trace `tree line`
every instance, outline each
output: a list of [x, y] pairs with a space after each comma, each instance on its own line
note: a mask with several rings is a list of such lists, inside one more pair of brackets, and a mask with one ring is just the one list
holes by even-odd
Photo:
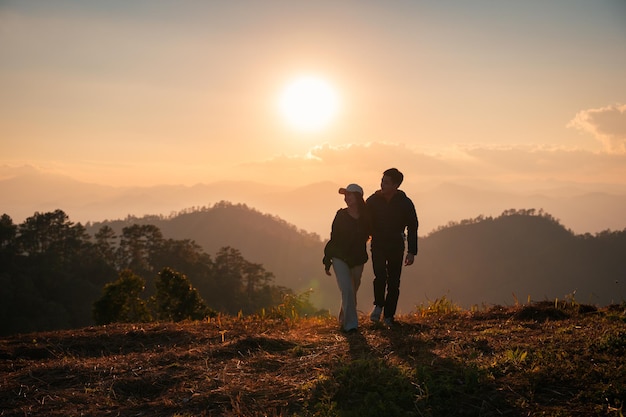
[[[14, 224], [10, 216], [3, 214], [0, 219], [0, 331], [2, 335], [24, 332], [75, 328], [115, 321], [179, 320], [187, 318], [196, 319], [217, 312], [229, 314], [250, 313], [279, 306], [286, 296], [295, 297], [291, 289], [273, 284], [274, 276], [260, 264], [247, 261], [238, 249], [227, 246], [220, 248], [214, 256], [207, 255], [194, 240], [165, 238], [158, 227], [148, 224], [127, 225], [118, 235], [110, 226], [103, 225], [92, 237], [82, 224], [72, 222], [64, 211], [56, 210], [52, 212], [36, 213], [20, 224]], [[304, 300], [298, 305], [306, 313], [314, 308]]]
[[[64, 212], [37, 213], [17, 226], [7, 214], [0, 217], [0, 334], [81, 327], [113, 320], [127, 321], [146, 312], [149, 320], [166, 320], [195, 315], [178, 302], [182, 299], [193, 305], [194, 291], [203, 303], [196, 308], [203, 312], [250, 313], [284, 304], [286, 296], [297, 303], [301, 312], [311, 313], [314, 309], [308, 299], [298, 299], [291, 289], [301, 294], [311, 288], [312, 304], [330, 309], [337, 305], [336, 281], [323, 275], [321, 260], [323, 244], [319, 237], [305, 235], [286, 223], [243, 206], [222, 203], [211, 208], [188, 212], [166, 219], [147, 217], [83, 225], [72, 223]], [[530, 297], [535, 300], [561, 298], [572, 293], [580, 302], [604, 305], [626, 300], [626, 230], [577, 235], [541, 209], [511, 210], [494, 217], [484, 216], [449, 224], [420, 239], [420, 250], [416, 264], [403, 272], [403, 295], [400, 301], [403, 312], [443, 295], [466, 307], [481, 304], [505, 304]], [[359, 303], [364, 310], [372, 302], [367, 282], [372, 279], [371, 267], [367, 264]], [[104, 305], [100, 316], [94, 317], [95, 303], [105, 297]], [[243, 253], [254, 257], [254, 262], [244, 259]], [[161, 283], [169, 290], [159, 292]]]
[[466, 307], [484, 302], [502, 304], [509, 302], [526, 301], [529, 297], [535, 301], [567, 298], [581, 303], [603, 305], [626, 302], [626, 229], [621, 231], [605, 231], [594, 234], [587, 233], [577, 235], [562, 225], [559, 220], [542, 210], [526, 209], [520, 210], [510, 209], [495, 217], [482, 216], [441, 227], [420, 241], [420, 258], [415, 267], [407, 270], [404, 275], [405, 291], [420, 292], [434, 298], [443, 294]]

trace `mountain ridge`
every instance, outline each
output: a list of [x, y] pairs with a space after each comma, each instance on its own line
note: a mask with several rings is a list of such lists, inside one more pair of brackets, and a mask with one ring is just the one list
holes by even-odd
[[[626, 231], [579, 235], [568, 229], [552, 216], [541, 209], [506, 210], [498, 217], [482, 216], [448, 224], [419, 239], [419, 252], [414, 265], [403, 269], [399, 311], [406, 313], [431, 300], [446, 296], [465, 308], [482, 303], [507, 305], [516, 302], [516, 297], [534, 300], [576, 298], [591, 304], [605, 305], [626, 299], [624, 284], [614, 282], [623, 267], [622, 253], [626, 252]], [[155, 224], [168, 237], [178, 239], [192, 239], [211, 255], [222, 245], [238, 248], [246, 258], [263, 265], [277, 277], [277, 284], [289, 287], [298, 292], [313, 288], [313, 301], [318, 307], [336, 309], [338, 297], [335, 280], [324, 276], [321, 262], [324, 241], [317, 235], [298, 228], [278, 217], [264, 214], [246, 206], [223, 202], [213, 207], [165, 218], [127, 219], [125, 225], [135, 222]], [[371, 261], [367, 261], [358, 298], [359, 308], [366, 312], [372, 303], [371, 283], [373, 279]], [[125, 222], [92, 223], [88, 229], [91, 234], [105, 223], [120, 231]]]
[[[343, 200], [337, 193], [338, 188], [345, 185], [326, 180], [294, 187], [271, 185], [250, 181], [220, 181], [190, 185], [169, 185], [116, 187], [82, 182], [66, 176], [46, 174], [32, 167], [12, 170], [5, 167], [0, 172], [0, 193], [3, 197], [3, 211], [19, 222], [37, 212], [51, 211], [61, 207], [76, 221], [84, 223], [136, 216], [170, 214], [190, 208], [207, 206], [222, 201], [245, 204], [262, 212], [271, 213], [301, 228], [325, 238], [329, 236], [332, 219], [336, 210], [344, 206]], [[420, 235], [425, 235], [447, 223], [482, 215], [493, 216], [511, 208], [538, 208], [552, 214], [577, 233], [595, 233], [607, 230], [622, 230], [626, 225], [622, 212], [626, 212], [626, 191], [616, 186], [597, 184], [598, 189], [580, 186], [574, 189], [572, 184], [538, 184], [536, 188], [514, 191], [506, 190], [500, 183], [481, 181], [469, 186], [467, 181], [446, 182], [429, 184], [403, 184], [403, 188], [415, 203], [420, 221]]]

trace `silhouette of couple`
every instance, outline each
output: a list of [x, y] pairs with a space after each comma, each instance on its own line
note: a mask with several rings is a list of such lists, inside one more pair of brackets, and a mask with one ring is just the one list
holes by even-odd
[[393, 325], [399, 296], [400, 279], [402, 267], [412, 265], [418, 250], [417, 240], [418, 220], [413, 202], [399, 188], [405, 178], [397, 168], [391, 168], [383, 172], [380, 189], [365, 200], [362, 187], [357, 184], [351, 184], [338, 190], [343, 195], [347, 207], [338, 210], [332, 223], [330, 239], [325, 247], [323, 261], [327, 275], [331, 275], [330, 268], [333, 268], [341, 295], [341, 304], [339, 319], [342, 331], [350, 333], [358, 329], [357, 295], [364, 266], [368, 259], [366, 244], [371, 237], [371, 248], [372, 264], [375, 277], [373, 282], [374, 298], [374, 306], [370, 316], [371, 321], [379, 322], [382, 316], [384, 324], [389, 327]]

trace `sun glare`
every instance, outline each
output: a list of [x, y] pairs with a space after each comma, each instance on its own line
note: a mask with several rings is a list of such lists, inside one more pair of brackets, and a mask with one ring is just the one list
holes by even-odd
[[302, 76], [291, 81], [281, 93], [279, 103], [279, 110], [281, 115], [289, 126], [300, 131], [309, 132], [318, 131], [328, 126], [336, 116], [339, 110], [339, 98], [334, 88], [324, 79], [312, 76]]

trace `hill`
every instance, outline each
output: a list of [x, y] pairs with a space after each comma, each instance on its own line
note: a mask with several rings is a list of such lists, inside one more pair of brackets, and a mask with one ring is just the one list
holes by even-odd
[[[324, 242], [316, 235], [303, 231], [275, 216], [261, 213], [244, 205], [221, 202], [210, 208], [200, 208], [169, 216], [148, 216], [88, 225], [89, 234], [82, 225], [72, 223], [62, 211], [35, 215], [24, 224], [13, 225], [9, 216], [2, 216], [0, 251], [0, 280], [3, 290], [0, 294], [0, 324], [3, 334], [32, 331], [76, 328], [92, 324], [93, 303], [101, 296], [104, 285], [115, 280], [119, 271], [96, 251], [92, 238], [102, 225], [110, 225], [119, 233], [124, 226], [148, 224], [159, 233], [146, 236], [148, 243], [164, 238], [191, 241], [189, 246], [168, 244], [159, 247], [172, 253], [151, 253], [153, 265], [142, 272], [150, 294], [152, 281], [161, 268], [172, 266], [187, 277], [212, 308], [233, 314], [242, 308], [247, 314], [256, 311], [259, 306], [244, 306], [249, 297], [238, 299], [235, 291], [226, 296], [218, 292], [237, 281], [238, 277], [226, 281], [222, 272], [210, 276], [195, 252], [203, 250], [202, 260], [215, 256], [218, 249], [229, 246], [252, 265], [258, 265], [276, 278], [270, 284], [289, 288], [297, 294], [308, 295], [308, 300], [316, 309], [327, 309], [336, 314], [339, 307], [339, 292], [334, 278], [324, 275], [321, 261]], [[520, 302], [565, 300], [600, 306], [623, 302], [626, 298], [624, 284], [626, 231], [577, 236], [548, 214], [530, 210], [509, 210], [497, 217], [482, 217], [449, 224], [420, 239], [420, 251], [414, 265], [403, 270], [398, 313], [410, 313], [431, 301], [445, 297], [468, 309], [474, 306], [509, 305]], [[365, 267], [357, 305], [364, 312], [371, 310], [373, 273], [369, 262]], [[183, 261], [177, 257], [179, 248], [184, 248], [180, 255], [191, 256]], [[277, 290], [272, 303], [280, 303]]]
[[[403, 270], [399, 311], [409, 313], [418, 306], [444, 296], [467, 308], [481, 303], [508, 305], [515, 303], [515, 296], [524, 301], [530, 299], [536, 301], [570, 298], [589, 304], [606, 305], [626, 300], [623, 253], [626, 253], [626, 231], [591, 235], [576, 235], [547, 213], [530, 210], [510, 210], [497, 217], [481, 217], [447, 225], [419, 239], [419, 253], [414, 265]], [[210, 255], [223, 246], [231, 246], [239, 249], [246, 259], [262, 264], [276, 276], [276, 283], [293, 289], [298, 293], [313, 287], [312, 302], [317, 306], [335, 311], [338, 307], [338, 292], [334, 278], [325, 277], [321, 263], [323, 243], [319, 236], [303, 231], [275, 216], [264, 214], [240, 204], [221, 203], [211, 207], [177, 214], [170, 217], [154, 216], [91, 224], [87, 229], [92, 234], [105, 223], [119, 232], [123, 226], [134, 222], [155, 224], [169, 238], [195, 240]], [[372, 302], [371, 284], [373, 276], [369, 260], [364, 271], [358, 302], [363, 310], [369, 310]]]
[[182, 416], [441, 416], [622, 416], [626, 392], [626, 312], [623, 305], [603, 309], [568, 303], [542, 303], [508, 308], [494, 307], [487, 310], [444, 312], [451, 305], [439, 302], [416, 314], [401, 316], [397, 325], [390, 329], [364, 322], [358, 333], [341, 334], [334, 319], [293, 319], [261, 317], [222, 317], [210, 322], [131, 324], [19, 335], [0, 339], [0, 407], [3, 416]]
[[323, 244], [319, 236], [297, 228], [276, 216], [262, 213], [245, 205], [220, 202], [211, 207], [197, 208], [172, 215], [168, 217], [160, 216], [129, 217], [123, 220], [90, 223], [85, 228], [92, 235], [104, 225], [109, 225], [118, 235], [123, 227], [133, 224], [151, 224], [157, 226], [165, 237], [175, 239], [191, 239], [200, 245], [207, 254], [215, 254], [221, 247], [228, 246], [238, 249], [244, 258], [254, 263], [259, 263], [275, 275], [277, 285], [287, 286], [298, 293], [313, 289], [311, 301], [321, 308], [334, 308], [336, 288], [335, 282], [325, 276], [321, 261], [323, 254]]
[[626, 300], [626, 283], [623, 278], [626, 267], [623, 255], [626, 251], [626, 231], [601, 233], [596, 235], [576, 235], [549, 214], [531, 210], [508, 210], [496, 218], [482, 217], [453, 224], [438, 230], [421, 240], [418, 261], [414, 268], [406, 268], [404, 274], [404, 294], [411, 293], [433, 299], [445, 294], [456, 302], [466, 307], [483, 302], [494, 304], [512, 304], [518, 296], [523, 302], [529, 298], [536, 301], [568, 298], [589, 304], [606, 305]]
[[[29, 166], [14, 168], [0, 166], [0, 193], [3, 197], [1, 209], [19, 223], [36, 211], [43, 212], [62, 208], [74, 220], [82, 223], [148, 215], [166, 215], [193, 207], [209, 206], [224, 201], [244, 204], [265, 213], [271, 213], [300, 228], [327, 238], [335, 211], [345, 205], [336, 190], [345, 185], [321, 179], [318, 183], [289, 187], [271, 185], [250, 181], [220, 181], [196, 184], [191, 186], [177, 185], [163, 185], [140, 187], [114, 187], [88, 183], [64, 176], [46, 173]], [[622, 213], [626, 212], [626, 190], [623, 185], [594, 183], [590, 184], [554, 182], [548, 181], [540, 183], [501, 183], [496, 180], [479, 182], [459, 179], [455, 181], [418, 183], [412, 180], [402, 185], [415, 203], [421, 222], [421, 234], [427, 234], [450, 221], [459, 221], [481, 215], [494, 217], [511, 208], [541, 208], [555, 216], [577, 233], [596, 233], [607, 229], [620, 230], [626, 227]], [[362, 183], [367, 195], [380, 185]]]

